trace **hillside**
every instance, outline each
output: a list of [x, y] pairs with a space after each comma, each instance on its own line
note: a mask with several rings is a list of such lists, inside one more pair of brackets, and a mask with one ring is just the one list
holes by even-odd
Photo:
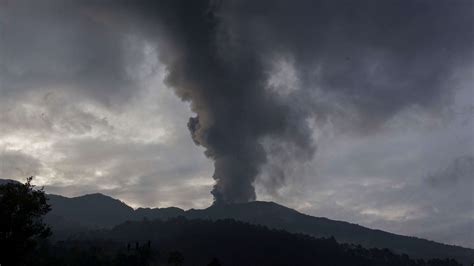
[[290, 232], [306, 234], [317, 237], [335, 237], [339, 242], [346, 243], [359, 244], [365, 247], [386, 248], [401, 254], [407, 254], [416, 258], [431, 258], [435, 257], [446, 258], [455, 258], [465, 263], [471, 263], [474, 259], [474, 250], [450, 245], [443, 244], [419, 238], [404, 236], [378, 230], [370, 229], [359, 225], [341, 221], [337, 221], [319, 217], [315, 217], [303, 214], [291, 209], [272, 202], [251, 202], [243, 204], [236, 204], [229, 206], [212, 206], [204, 210], [191, 210], [187, 212], [187, 217], [194, 218], [206, 218], [214, 220], [216, 219], [231, 218], [241, 221], [268, 226], [270, 228], [282, 229]]
[[474, 261], [474, 250], [461, 247], [448, 245], [417, 238], [398, 235], [378, 230], [369, 229], [355, 224], [306, 215], [289, 208], [270, 202], [255, 202], [222, 206], [212, 206], [206, 209], [185, 211], [178, 208], [158, 208], [154, 209], [142, 208], [134, 210], [122, 202], [101, 194], [92, 194], [74, 198], [67, 198], [50, 194], [50, 202], [54, 209], [47, 217], [47, 221], [52, 225], [57, 237], [63, 239], [72, 233], [76, 233], [90, 229], [109, 228], [128, 220], [159, 219], [165, 220], [173, 217], [182, 216], [192, 219], [203, 219], [214, 220], [230, 218], [254, 224], [264, 225], [270, 228], [281, 229], [294, 233], [302, 233], [317, 237], [329, 237], [333, 236], [340, 242], [344, 243], [359, 244], [365, 247], [387, 248], [400, 254], [404, 253], [416, 258], [454, 258], [463, 263], [468, 264]]
[[[419, 266], [460, 266], [457, 262], [450, 260], [441, 260], [437, 259], [424, 261], [412, 259], [405, 255], [397, 255], [386, 249], [366, 249], [359, 246], [338, 243], [334, 238], [321, 238], [317, 239], [303, 234], [293, 234], [280, 230], [271, 230], [265, 227], [250, 224], [227, 219], [214, 221], [177, 217], [166, 221], [156, 220], [150, 220], [127, 222], [117, 226], [112, 229], [93, 231], [77, 235], [72, 239], [58, 243], [50, 249], [57, 261], [58, 265], [113, 265], [258, 265], [262, 266], [269, 265], [324, 265], [343, 266], [347, 265], [368, 266], [390, 265]], [[216, 263], [207, 264], [212, 261]]]

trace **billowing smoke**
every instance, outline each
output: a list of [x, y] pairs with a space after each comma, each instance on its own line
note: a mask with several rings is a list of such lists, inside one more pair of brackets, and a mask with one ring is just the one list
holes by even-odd
[[254, 200], [256, 196], [253, 184], [267, 158], [262, 142], [265, 137], [271, 136], [296, 146], [302, 151], [311, 154], [314, 148], [310, 138], [310, 132], [303, 115], [294, 115], [294, 111], [287, 101], [280, 99], [266, 90], [268, 77], [265, 65], [258, 50], [249, 48], [247, 43], [233, 40], [231, 33], [217, 16], [220, 5], [207, 1], [196, 1], [179, 4], [172, 2], [177, 5], [176, 14], [171, 23], [165, 20], [164, 35], [168, 37], [165, 41], [170, 42], [171, 51], [165, 51], [161, 59], [167, 65], [169, 72], [166, 82], [176, 90], [176, 94], [184, 100], [191, 102], [191, 108], [197, 115], [189, 119], [188, 127], [195, 143], [206, 148], [205, 154], [214, 161], [214, 178], [216, 183], [212, 192], [216, 203], [244, 202]]
[[[343, 130], [371, 135], [403, 109], [415, 107], [436, 113], [448, 105], [456, 89], [456, 83], [463, 70], [473, 68], [473, 2], [469, 0], [435, 1], [365, 0], [359, 1], [307, 0], [215, 1], [203, 0], [69, 1], [50, 0], [35, 4], [35, 10], [42, 10], [46, 22], [51, 12], [64, 13], [34, 32], [38, 35], [62, 37], [57, 40], [70, 46], [54, 50], [56, 42], [45, 41], [35, 45], [44, 51], [36, 58], [50, 64], [44, 54], [53, 55], [51, 69], [33, 65], [26, 69], [2, 64], [3, 84], [23, 84], [20, 72], [29, 72], [28, 84], [48, 86], [52, 83], [73, 84], [89, 93], [107, 99], [112, 95], [127, 97], [131, 93], [123, 88], [131, 86], [121, 71], [127, 63], [123, 58], [119, 40], [128, 34], [139, 35], [158, 47], [160, 58], [168, 70], [166, 82], [182, 100], [190, 103], [195, 116], [189, 119], [188, 127], [195, 143], [205, 148], [205, 154], [214, 161], [216, 183], [212, 192], [216, 203], [244, 202], [256, 199], [254, 183], [261, 173], [263, 166], [271, 165], [270, 172], [277, 173], [267, 186], [281, 186], [285, 177], [285, 163], [292, 160], [306, 161], [314, 155], [313, 129], [322, 123], [330, 123]], [[8, 39], [3, 45], [4, 58], [19, 62], [15, 57], [27, 61], [29, 53], [9, 43]], [[275, 68], [285, 65], [280, 81], [292, 73], [295, 83], [270, 82], [275, 78]], [[12, 29], [12, 39], [22, 34]], [[77, 62], [71, 68], [64, 62]], [[24, 5], [30, 1], [18, 1]]]
[[[171, 1], [172, 11], [167, 11], [160, 23], [169, 49], [163, 49], [162, 61], [167, 65], [169, 72], [167, 81], [182, 99], [190, 102], [196, 116], [189, 119], [188, 127], [195, 143], [206, 148], [206, 155], [214, 161], [216, 184], [212, 192], [217, 203], [250, 201], [256, 198], [253, 184], [269, 157], [286, 159], [270, 167], [275, 174], [267, 185], [278, 186], [283, 184], [285, 163], [295, 159], [304, 161], [310, 158], [315, 150], [308, 121], [339, 123], [342, 128], [366, 134], [376, 131], [386, 121], [405, 108], [418, 107], [438, 112], [455, 90], [455, 74], [458, 69], [472, 63], [472, 16], [472, 1], [436, 2], [422, 0], [416, 1], [305, 1], [281, 1]], [[297, 84], [290, 84], [285, 93], [277, 92], [270, 82], [275, 64], [288, 63], [296, 72]], [[158, 4], [155, 9], [155, 16], [163, 6]]]

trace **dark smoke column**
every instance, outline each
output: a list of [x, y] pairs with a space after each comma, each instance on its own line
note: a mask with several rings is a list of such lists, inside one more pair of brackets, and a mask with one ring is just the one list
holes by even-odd
[[214, 161], [215, 170], [213, 177], [216, 183], [212, 192], [216, 204], [221, 204], [251, 201], [257, 199], [253, 185], [261, 167], [266, 161], [266, 153], [261, 143], [264, 138], [270, 135], [285, 138], [291, 142], [292, 137], [300, 141], [308, 136], [306, 126], [296, 126], [290, 137], [282, 137], [289, 125], [289, 120], [294, 125], [304, 121], [304, 117], [290, 118], [290, 108], [266, 90], [267, 75], [261, 59], [255, 50], [238, 40], [231, 40], [229, 33], [216, 16], [215, 12], [219, 7], [205, 1], [167, 2], [173, 10], [162, 25], [173, 25], [169, 29], [165, 27], [168, 45], [164, 47], [161, 59], [167, 66], [169, 72], [166, 81], [172, 87], [180, 98], [191, 103], [192, 111], [198, 115], [189, 119], [188, 126], [195, 143], [206, 148], [206, 156]]
[[[207, 148], [206, 155], [214, 160], [214, 173], [213, 178], [217, 181], [212, 192], [216, 204], [224, 203], [243, 202], [255, 200], [256, 195], [252, 184], [258, 172], [258, 168], [265, 160], [265, 154], [260, 144], [251, 136], [249, 132], [239, 132], [244, 126], [237, 124], [233, 126], [229, 124], [229, 128], [220, 128], [213, 125], [207, 128], [202, 127], [206, 124], [201, 124], [198, 117], [194, 117], [189, 120], [188, 126], [195, 142]], [[241, 122], [245, 124], [245, 118], [241, 117]]]
[[[365, 136], [374, 134], [401, 112], [419, 108], [434, 113], [441, 113], [456, 91], [462, 78], [458, 72], [463, 69], [471, 69], [473, 61], [472, 0], [434, 1], [363, 0], [355, 1], [301, 0], [297, 1], [277, 0], [268, 1], [227, 0], [217, 4], [210, 0], [143, 0], [138, 7], [141, 13], [137, 17], [149, 23], [150, 36], [157, 36], [161, 62], [167, 65], [168, 74], [166, 80], [180, 98], [191, 103], [191, 107], [196, 116], [190, 119], [188, 125], [194, 142], [206, 148], [206, 155], [214, 161], [216, 184], [212, 192], [216, 204], [251, 201], [256, 198], [253, 185], [263, 165], [271, 176], [265, 186], [279, 186], [285, 178], [285, 164], [292, 160], [304, 161], [312, 157], [314, 148], [307, 122], [308, 117], [320, 125], [329, 122], [336, 132], [351, 132]], [[288, 59], [294, 67], [299, 83], [283, 97], [267, 87], [273, 64], [281, 57]]]

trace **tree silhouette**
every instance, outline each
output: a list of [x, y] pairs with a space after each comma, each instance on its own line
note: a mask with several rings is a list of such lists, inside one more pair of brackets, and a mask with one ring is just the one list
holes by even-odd
[[[211, 266], [234, 265], [285, 266], [291, 265], [379, 266], [463, 266], [454, 260], [450, 259], [433, 259], [427, 260], [413, 259], [406, 255], [395, 253], [387, 249], [367, 248], [357, 245], [339, 243], [333, 238], [316, 238], [301, 234], [293, 234], [280, 230], [274, 230], [264, 227], [227, 219], [215, 221], [177, 218], [168, 220], [140, 221], [130, 221], [109, 230], [100, 229], [79, 234], [65, 241], [59, 241], [35, 254], [33, 263], [27, 265], [44, 266], [104, 266], [121, 265], [125, 266], [170, 265], [174, 266], [185, 265], [206, 265]], [[131, 241], [139, 241], [138, 249], [126, 248]], [[148, 248], [148, 239], [153, 242], [153, 247]], [[160, 251], [167, 255], [160, 257]], [[44, 262], [39, 265], [38, 261]]]
[[172, 251], [169, 256], [168, 263], [175, 266], [179, 266], [183, 264], [184, 260], [184, 259], [183, 255], [180, 252], [176, 251]]
[[23, 265], [35, 247], [39, 240], [46, 238], [51, 234], [50, 228], [43, 223], [42, 218], [51, 208], [47, 201], [47, 197], [42, 189], [35, 189], [35, 186], [31, 184], [33, 177], [29, 177], [25, 184], [12, 182], [0, 185], [0, 248], [2, 255], [0, 258], [0, 265]]
[[208, 265], [209, 266], [221, 266], [221, 265], [218, 259], [214, 257]]

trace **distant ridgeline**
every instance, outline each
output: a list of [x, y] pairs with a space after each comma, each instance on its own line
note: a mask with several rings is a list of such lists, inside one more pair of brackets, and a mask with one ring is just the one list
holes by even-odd
[[[148, 220], [126, 222], [111, 229], [91, 231], [77, 235], [72, 239], [55, 243], [42, 253], [49, 265], [235, 265], [258, 265], [262, 266], [295, 265], [325, 265], [344, 266], [348, 265], [371, 266], [391, 265], [422, 266], [461, 266], [456, 260], [446, 259], [415, 260], [406, 255], [398, 255], [386, 249], [368, 249], [353, 245], [339, 243], [333, 238], [321, 238], [317, 239], [304, 234], [294, 234], [281, 230], [271, 230], [263, 226], [249, 224], [228, 219], [215, 221], [197, 219], [189, 220], [183, 216], [176, 218], [171, 218], [166, 221], [156, 220], [152, 221]], [[49, 257], [43, 254], [55, 254]]]
[[[48, 195], [52, 210], [46, 217], [46, 222], [52, 226], [54, 239], [59, 241], [51, 247], [55, 254], [63, 254], [67, 257], [70, 251], [85, 253], [78, 257], [87, 258], [87, 251], [96, 250], [109, 250], [107, 259], [112, 259], [120, 252], [123, 261], [138, 259], [138, 249], [143, 254], [158, 256], [162, 260], [169, 254], [178, 255], [173, 250], [179, 251], [189, 264], [193, 261], [209, 261], [216, 256], [223, 265], [287, 265], [291, 258], [293, 262], [288, 265], [315, 265], [316, 256], [322, 261], [331, 258], [346, 265], [456, 265], [456, 263], [446, 259], [453, 258], [465, 265], [470, 265], [474, 260], [474, 250], [456, 246], [447, 245], [417, 238], [398, 235], [378, 230], [373, 230], [354, 224], [306, 215], [272, 202], [254, 202], [221, 206], [212, 206], [206, 209], [185, 211], [178, 208], [133, 209], [120, 201], [101, 194], [91, 194], [73, 198], [54, 195]], [[416, 259], [429, 259], [439, 258], [426, 264]], [[337, 258], [327, 257], [322, 253], [337, 254]], [[243, 264], [229, 262], [238, 258]], [[134, 249], [137, 241], [140, 248]], [[288, 232], [276, 231], [271, 229], [284, 230]], [[0, 179], [0, 184], [8, 182]], [[363, 264], [354, 264], [355, 260]], [[383, 257], [388, 260], [382, 263]], [[148, 241], [152, 242], [147, 248]]]
[[187, 211], [177, 208], [140, 208], [135, 210], [120, 201], [101, 194], [91, 194], [74, 198], [70, 198], [54, 195], [49, 195], [52, 211], [46, 218], [47, 222], [51, 224], [57, 239], [64, 239], [72, 234], [92, 229], [111, 228], [126, 221], [140, 221], [146, 218], [150, 220], [160, 219], [164, 221], [170, 218], [181, 216], [191, 219], [203, 219], [215, 221], [221, 219], [233, 219], [251, 224], [264, 225], [271, 229], [281, 229], [293, 233], [301, 233], [320, 238], [327, 238], [334, 237], [338, 242], [359, 245], [366, 248], [386, 248], [398, 254], [406, 254], [413, 258], [421, 258], [425, 259], [436, 258], [453, 258], [466, 265], [470, 265], [474, 260], [474, 250], [457, 246], [447, 245], [413, 237], [402, 236], [378, 230], [373, 230], [354, 224], [306, 215], [272, 202], [253, 202], [241, 204], [235, 204], [224, 206], [212, 206], [206, 209], [198, 210], [191, 209]]

